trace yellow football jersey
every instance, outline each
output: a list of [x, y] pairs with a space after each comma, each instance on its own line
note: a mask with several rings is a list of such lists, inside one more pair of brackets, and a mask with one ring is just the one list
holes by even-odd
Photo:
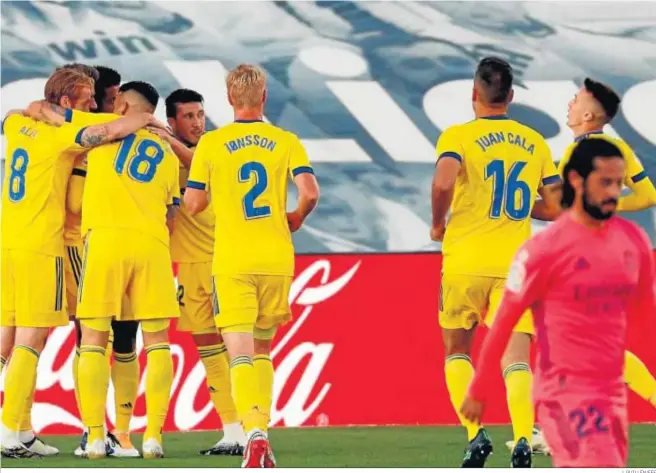
[[[210, 203], [206, 209], [194, 216], [190, 215], [182, 205], [176, 216], [175, 228], [171, 238], [171, 251], [173, 262], [190, 263], [211, 262], [213, 257], [215, 216]], [[189, 172], [184, 166], [179, 165], [181, 194], [184, 194], [187, 184]]]
[[449, 273], [492, 277], [506, 277], [512, 257], [531, 234], [531, 221], [530, 216], [539, 188], [560, 180], [547, 143], [538, 132], [505, 116], [495, 116], [473, 120], [465, 124], [450, 127], [440, 135], [437, 145], [438, 159], [456, 159], [463, 163], [456, 181], [453, 201], [443, 243], [444, 271]]
[[297, 136], [280, 128], [258, 121], [237, 121], [222, 128], [207, 133], [201, 138], [194, 155], [187, 188], [207, 189], [211, 192], [216, 220], [213, 274], [257, 274], [294, 276], [294, 249], [286, 215], [289, 178], [304, 172], [313, 173], [305, 150]]
[[[82, 244], [81, 229], [81, 212], [85, 178], [87, 173], [87, 168], [86, 153], [78, 155], [74, 160], [72, 171], [68, 184], [66, 202], [66, 218], [64, 228], [64, 242], [66, 246], [77, 246]], [[114, 114], [91, 113], [72, 110], [70, 113], [70, 122], [75, 125], [88, 126], [109, 122], [120, 117]]]
[[2, 124], [7, 141], [2, 210], [2, 248], [28, 250], [48, 255], [64, 256], [63, 235], [67, 184], [75, 155], [85, 150], [76, 143], [76, 139], [83, 128], [72, 124], [65, 124], [58, 128], [18, 115], [9, 115]]
[[82, 235], [96, 228], [107, 228], [135, 230], [160, 240], [168, 246], [170, 240], [166, 219], [167, 205], [179, 204], [179, 162], [168, 144], [156, 135], [145, 130], [140, 130], [117, 142], [92, 149], [87, 156], [87, 174], [82, 207]]
[[566, 150], [557, 168], [561, 177], [565, 166], [571, 157], [572, 152], [578, 142], [585, 138], [590, 138], [603, 139], [613, 144], [619, 148], [625, 160], [626, 171], [625, 172], [625, 185], [635, 192], [637, 191], [637, 184], [646, 179], [648, 179], [648, 175], [632, 150], [628, 144], [621, 139], [617, 139], [600, 131], [587, 134], [577, 138]]

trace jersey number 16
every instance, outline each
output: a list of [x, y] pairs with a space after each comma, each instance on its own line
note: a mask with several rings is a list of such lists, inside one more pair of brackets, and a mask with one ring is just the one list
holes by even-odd
[[[512, 164], [506, 177], [504, 160], [493, 160], [485, 167], [485, 180], [493, 179], [493, 190], [490, 214], [490, 218], [497, 219], [501, 216], [502, 209], [508, 218], [512, 220], [523, 220], [528, 217], [530, 208], [530, 198], [531, 194], [529, 186], [526, 182], [519, 180], [520, 174], [527, 164], [526, 162], [518, 161]], [[516, 194], [520, 192], [520, 200], [518, 206], [516, 200]]]
[[128, 172], [128, 175], [137, 182], [146, 183], [151, 182], [155, 175], [158, 166], [163, 159], [164, 153], [160, 145], [155, 141], [148, 139], [144, 139], [138, 142], [134, 154], [129, 156], [130, 151], [135, 143], [136, 138], [136, 134], [131, 134], [123, 139], [117, 154], [114, 165], [115, 170], [118, 174], [122, 174], [125, 168], [129, 157]]

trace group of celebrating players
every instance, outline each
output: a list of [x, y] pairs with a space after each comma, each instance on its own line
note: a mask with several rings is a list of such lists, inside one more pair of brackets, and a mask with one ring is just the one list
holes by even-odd
[[[7, 139], [7, 170], [3, 193], [2, 232], [2, 364], [8, 360], [2, 418], [2, 456], [17, 458], [55, 455], [59, 451], [36, 437], [30, 422], [39, 357], [51, 328], [76, 322], [78, 347], [74, 362], [75, 393], [85, 431], [76, 455], [94, 459], [109, 456], [140, 456], [130, 441], [129, 426], [139, 387], [139, 366], [135, 351], [137, 328], [141, 324], [147, 361], [146, 388], [147, 423], [141, 454], [145, 459], [163, 457], [162, 429], [168, 409], [174, 372], [168, 337], [170, 320], [179, 318], [177, 330], [191, 333], [206, 371], [209, 393], [223, 424], [224, 438], [202, 454], [242, 455], [244, 467], [273, 467], [275, 463], [267, 435], [272, 398], [274, 372], [270, 357], [271, 342], [278, 327], [292, 318], [288, 299], [294, 268], [294, 250], [290, 233], [298, 230], [318, 202], [319, 188], [305, 151], [297, 136], [262, 121], [267, 79], [259, 67], [240, 64], [226, 79], [235, 122], [206, 134], [202, 95], [186, 88], [174, 91], [165, 99], [168, 127], [153, 117], [160, 96], [152, 84], [136, 81], [120, 84], [121, 76], [110, 68], [71, 64], [57, 69], [46, 82], [45, 99], [8, 113], [2, 125]], [[105, 404], [111, 375], [116, 391], [116, 430], [111, 434], [105, 427]], [[287, 193], [290, 176], [298, 188], [298, 209], [287, 213]], [[172, 262], [178, 263], [178, 286], [176, 294]]]
[[[482, 467], [494, 447], [480, 420], [487, 385], [497, 363], [501, 364], [515, 439], [509, 443], [512, 467], [531, 467], [533, 450], [551, 450], [555, 467], [624, 467], [627, 457], [628, 426], [625, 384], [656, 407], [656, 381], [638, 357], [625, 350], [627, 317], [635, 325], [637, 317], [654, 313], [653, 267], [650, 243], [644, 231], [628, 221], [614, 217], [615, 212], [643, 210], [656, 204], [656, 190], [629, 145], [602, 132], [618, 111], [621, 98], [607, 86], [588, 78], [568, 106], [568, 125], [574, 134], [574, 142], [566, 151], [556, 171], [547, 142], [538, 132], [509, 118], [507, 112], [513, 97], [513, 74], [508, 62], [488, 57], [479, 63], [474, 79], [473, 102], [476, 120], [449, 128], [440, 135], [437, 147], [438, 160], [432, 190], [432, 239], [443, 242], [443, 269], [439, 321], [443, 330], [446, 383], [452, 402], [470, 439], [462, 467]], [[486, 337], [475, 376], [470, 355], [474, 329], [481, 322], [493, 328]], [[529, 348], [534, 334], [538, 344], [538, 374], [534, 390]], [[530, 240], [531, 217], [544, 221], [559, 220]], [[536, 409], [543, 434], [534, 427]], [[621, 196], [624, 184], [632, 190], [631, 195]]]
[[[226, 76], [228, 99], [234, 110], [234, 123], [206, 133], [202, 95], [186, 88], [174, 91], [165, 99], [168, 127], [153, 117], [160, 96], [152, 85], [138, 81], [123, 83], [113, 69], [72, 64], [57, 69], [46, 82], [45, 99], [8, 113], [3, 123], [7, 147], [2, 219], [2, 365], [8, 362], [2, 418], [2, 455], [15, 458], [55, 455], [59, 452], [36, 437], [30, 425], [38, 362], [50, 329], [75, 320], [78, 346], [74, 362], [75, 393], [85, 431], [76, 455], [92, 458], [141, 455], [130, 442], [129, 427], [139, 387], [139, 366], [135, 350], [137, 329], [141, 323], [147, 361], [146, 388], [147, 423], [141, 453], [144, 458], [163, 457], [162, 427], [168, 410], [173, 371], [168, 335], [170, 319], [179, 318], [176, 329], [191, 333], [205, 368], [209, 393], [223, 424], [224, 438], [201, 454], [243, 455], [242, 467], [273, 467], [276, 463], [267, 437], [274, 373], [269, 353], [277, 328], [292, 318], [288, 300], [294, 269], [292, 236], [318, 203], [319, 187], [299, 137], [263, 121], [267, 79], [259, 67], [241, 64]], [[470, 442], [462, 466], [483, 467], [493, 444], [480, 422], [486, 386], [494, 363], [501, 362], [514, 432], [511, 461], [513, 467], [531, 467], [533, 451], [547, 446], [533, 436], [536, 406], [556, 466], [621, 466], [626, 462], [626, 395], [620, 377], [635, 391], [656, 406], [656, 382], [642, 362], [624, 350], [627, 313], [647, 311], [653, 305], [651, 249], [640, 229], [612, 215], [618, 210], [639, 210], [656, 204], [656, 191], [628, 145], [602, 133], [619, 109], [620, 98], [607, 87], [588, 78], [570, 105], [568, 122], [576, 137], [557, 170], [543, 136], [507, 116], [514, 76], [506, 61], [485, 57], [476, 69], [473, 92], [474, 121], [446, 129], [439, 138], [432, 196], [433, 214], [432, 239], [443, 242], [444, 261], [439, 319], [444, 334], [446, 383]], [[485, 342], [483, 360], [475, 377], [470, 352], [475, 326], [497, 320]], [[106, 430], [104, 409], [110, 378], [115, 387], [116, 423], [113, 433]], [[538, 379], [534, 407], [530, 355], [535, 320], [539, 344]], [[530, 241], [531, 218], [559, 221]], [[287, 213], [287, 193], [290, 176], [298, 189], [298, 208]], [[580, 412], [597, 430], [575, 430]], [[177, 263], [178, 290], [175, 294], [173, 262]], [[625, 183], [634, 192], [619, 196]]]

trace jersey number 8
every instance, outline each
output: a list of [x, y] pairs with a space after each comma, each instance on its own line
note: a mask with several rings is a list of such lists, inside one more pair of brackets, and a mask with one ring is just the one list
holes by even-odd
[[13, 153], [11, 161], [11, 172], [9, 178], [8, 196], [11, 202], [20, 202], [25, 197], [26, 189], [26, 182], [25, 175], [29, 163], [29, 159], [27, 151], [21, 148], [17, 148]]
[[[500, 218], [503, 206], [504, 213], [512, 220], [523, 220], [528, 217], [530, 206], [530, 189], [527, 183], [519, 180], [519, 175], [528, 163], [520, 161], [513, 163], [506, 178], [505, 168], [505, 164], [503, 160], [493, 160], [485, 167], [485, 180], [493, 178], [493, 191], [490, 217], [494, 219]], [[518, 191], [520, 194], [520, 202], [518, 207], [516, 203], [516, 195]]]
[[239, 172], [238, 179], [240, 183], [248, 183], [254, 174], [255, 182], [253, 186], [245, 195], [243, 199], [243, 209], [246, 220], [267, 217], [271, 215], [271, 208], [267, 205], [256, 207], [255, 204], [256, 199], [265, 191], [268, 185], [268, 178], [266, 169], [261, 163], [253, 161], [244, 164], [240, 167]]
[[[137, 182], [146, 183], [151, 182], [155, 175], [158, 166], [163, 159], [164, 153], [160, 145], [154, 141], [149, 139], [145, 139], [137, 142], [135, 153], [130, 157], [130, 161], [128, 165], [128, 175]], [[136, 139], [136, 135], [132, 134], [124, 138], [117, 154], [114, 165], [115, 171], [119, 174], [123, 173], [130, 150], [132, 149]]]

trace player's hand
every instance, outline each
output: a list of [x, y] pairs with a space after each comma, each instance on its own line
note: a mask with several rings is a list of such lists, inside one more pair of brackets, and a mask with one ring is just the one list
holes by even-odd
[[153, 115], [148, 116], [148, 121], [147, 125], [148, 127], [157, 128], [164, 130], [168, 130], [168, 126], [162, 122]]
[[152, 126], [147, 126], [146, 129], [148, 131], [155, 134], [165, 141], [170, 143], [172, 141], [173, 137], [171, 131], [167, 129], [164, 129]]
[[432, 241], [440, 242], [443, 241], [445, 234], [446, 229], [446, 225], [447, 224], [443, 223], [432, 227], [430, 231], [430, 237]]
[[287, 219], [290, 231], [293, 233], [297, 231], [302, 227], [303, 221], [300, 215], [297, 211], [292, 212], [287, 212]]
[[43, 99], [38, 101], [34, 101], [30, 103], [26, 109], [24, 109], [23, 114], [25, 116], [37, 120], [43, 120], [42, 108], [45, 101]]
[[464, 418], [472, 422], [479, 422], [481, 418], [484, 408], [484, 403], [475, 400], [468, 396], [467, 396], [464, 401], [460, 409], [460, 413], [462, 414]]

